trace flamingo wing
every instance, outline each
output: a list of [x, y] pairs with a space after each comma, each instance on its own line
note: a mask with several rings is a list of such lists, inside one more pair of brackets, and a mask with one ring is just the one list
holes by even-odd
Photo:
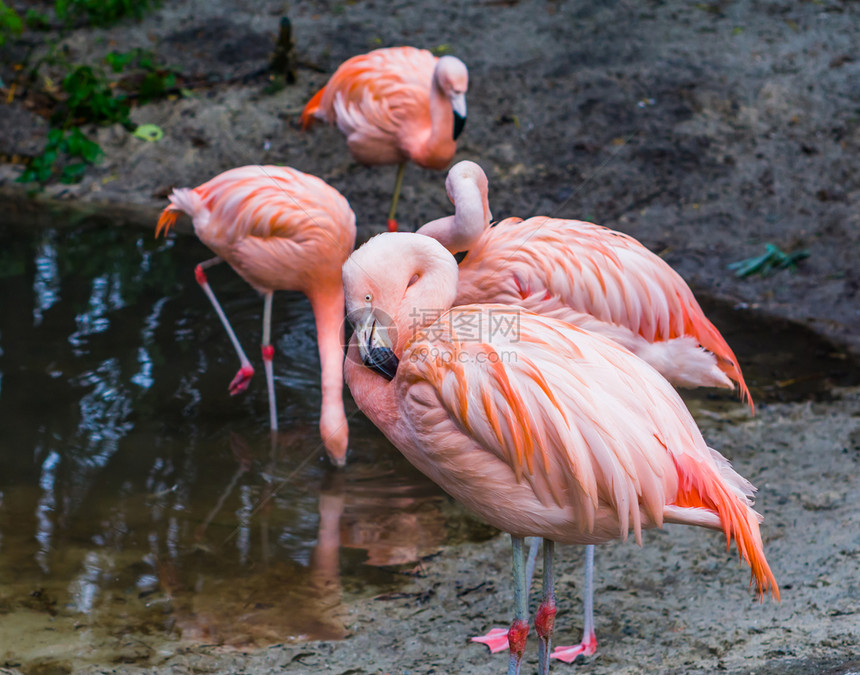
[[[662, 525], [664, 505], [674, 496], [677, 481], [667, 448], [709, 459], [710, 454], [691, 417], [672, 387], [648, 366], [617, 344], [556, 320], [502, 305], [478, 305], [455, 308], [415, 337], [403, 354], [404, 382], [430, 384], [439, 403], [459, 429], [510, 467], [519, 481], [528, 481], [542, 504], [571, 505], [582, 517], [582, 526], [591, 529], [601, 507], [607, 504], [618, 513], [622, 537], [632, 528], [640, 538], [640, 502], [651, 522]], [[410, 414], [420, 427], [426, 417]], [[475, 336], [474, 329], [493, 333]]]
[[592, 316], [603, 322], [623, 326], [652, 343], [690, 336], [717, 357], [719, 368], [738, 385], [745, 400], [751, 399], [733, 352], [714, 325], [708, 320], [685, 281], [664, 261], [630, 236], [601, 226], [579, 221], [537, 217], [528, 220], [508, 219], [487, 230], [460, 266], [461, 286], [468, 291], [457, 300], [469, 302], [468, 288], [486, 297], [487, 278], [498, 277], [496, 301], [523, 305], [540, 313], [551, 312], [556, 304]]
[[252, 165], [227, 171], [192, 190], [182, 189], [174, 191], [170, 206], [164, 211], [160, 225], [164, 230], [172, 223], [178, 210], [192, 215], [196, 233], [203, 243], [225, 259], [246, 281], [259, 290], [286, 288], [302, 289], [330, 268], [339, 280], [339, 268], [353, 250], [356, 231], [354, 214], [347, 201], [339, 192], [317, 177], [286, 167]]
[[306, 128], [315, 117], [337, 125], [351, 143], [359, 143], [363, 146], [393, 144], [414, 133], [418, 129], [430, 129], [429, 104], [433, 73], [438, 59], [428, 51], [409, 47], [398, 47], [377, 50], [351, 58], [340, 66], [325, 86], [308, 103], [302, 113], [302, 122]]
[[736, 538], [741, 555], [750, 563], [761, 590], [777, 587], [763, 555], [757, 516], [751, 507], [754, 488], [708, 446], [676, 391], [656, 371], [616, 343], [557, 320], [503, 305], [475, 305], [455, 308], [418, 334], [405, 347], [398, 372], [403, 418], [410, 420], [415, 437], [445, 455], [439, 427], [452, 426], [490, 455], [473, 461], [493, 461], [507, 464], [519, 483], [526, 481], [544, 507], [572, 508], [581, 531], [592, 532], [609, 513], [619, 529], [611, 536], [626, 537], [630, 529], [640, 544], [642, 527], [661, 526], [665, 520], [688, 522], [719, 529]]

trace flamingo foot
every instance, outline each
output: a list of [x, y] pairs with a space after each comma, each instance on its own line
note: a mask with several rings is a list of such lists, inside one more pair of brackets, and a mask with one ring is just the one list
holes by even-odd
[[251, 365], [241, 367], [229, 385], [229, 392], [231, 396], [234, 396], [245, 391], [248, 387], [251, 379], [255, 371]]
[[580, 644], [566, 647], [562, 646], [556, 648], [551, 654], [551, 658], [558, 659], [567, 663], [572, 663], [578, 656], [590, 656], [596, 653], [597, 645], [596, 635], [592, 634], [584, 637]]
[[473, 637], [469, 639], [473, 642], [485, 644], [493, 654], [509, 650], [508, 629], [500, 628], [493, 628], [485, 636]]
[[387, 225], [389, 233], [390, 232], [397, 232], [398, 230], [398, 226], [397, 221], [393, 218], [389, 218], [387, 221]]

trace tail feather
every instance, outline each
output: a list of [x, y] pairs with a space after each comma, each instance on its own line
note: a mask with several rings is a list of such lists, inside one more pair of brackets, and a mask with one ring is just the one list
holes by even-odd
[[171, 204], [164, 209], [159, 218], [156, 228], [156, 237], [162, 234], [166, 234], [175, 223], [180, 212], [184, 212], [194, 219], [205, 208], [202, 200], [198, 194], [192, 189], [188, 188], [176, 188], [169, 197]]
[[709, 510], [718, 514], [721, 527], [726, 536], [728, 548], [732, 538], [735, 539], [739, 554], [751, 568], [751, 583], [755, 580], [760, 601], [767, 591], [778, 601], [780, 597], [778, 585], [765, 557], [759, 526], [761, 516], [752, 509], [752, 494], [754, 490], [751, 484], [736, 473], [725, 459], [719, 456], [721, 465], [717, 474], [710, 466], [688, 457], [674, 457], [679, 479], [679, 488], [674, 505], [678, 507]]
[[703, 347], [710, 351], [716, 356], [719, 369], [736, 384], [740, 395], [741, 401], [749, 405], [753, 415], [755, 410], [754, 404], [735, 355], [717, 328], [704, 315], [701, 308], [696, 306], [697, 312], [690, 312], [687, 318], [689, 334], [697, 336]]
[[312, 97], [306, 105], [301, 114], [302, 129], [303, 131], [309, 128], [315, 120], [317, 112], [321, 109], [321, 101], [326, 87], [323, 87]]

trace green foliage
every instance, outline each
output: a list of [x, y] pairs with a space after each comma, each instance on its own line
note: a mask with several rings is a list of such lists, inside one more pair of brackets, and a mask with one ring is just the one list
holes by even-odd
[[15, 10], [7, 5], [1, 0], [0, 1], [0, 47], [4, 44], [8, 38], [20, 34], [23, 29], [23, 22]]
[[160, 98], [166, 95], [168, 91], [176, 86], [176, 81], [179, 71], [173, 67], [160, 65], [155, 61], [155, 57], [149, 50], [135, 49], [128, 52], [111, 52], [105, 58], [106, 63], [110, 66], [114, 73], [119, 73], [126, 69], [136, 69], [142, 77], [139, 77], [135, 87], [137, 96], [141, 103]]
[[129, 116], [130, 108], [123, 94], [115, 95], [103, 71], [89, 66], [77, 66], [63, 79], [62, 88], [67, 94], [66, 105], [68, 118], [100, 123], [115, 123], [130, 124]]
[[102, 27], [111, 25], [124, 18], [130, 17], [139, 19], [150, 9], [158, 4], [156, 0], [55, 0], [55, 11], [58, 19], [65, 24], [77, 19], [84, 19], [93, 25]]
[[[97, 143], [89, 139], [79, 127], [84, 124], [121, 124], [133, 133], [137, 127], [130, 119], [131, 103], [135, 100], [143, 103], [166, 96], [177, 84], [178, 69], [158, 64], [152, 52], [142, 49], [109, 53], [104, 60], [107, 68], [99, 64], [74, 64], [69, 62], [65, 51], [56, 46], [61, 42], [49, 42], [50, 48], [27, 70], [21, 69], [32, 83], [45, 81], [45, 93], [56, 102], [50, 118], [50, 129], [43, 151], [33, 158], [17, 181], [43, 184], [57, 176], [64, 183], [80, 181], [88, 166], [101, 160], [103, 152]], [[55, 0], [52, 16], [28, 8], [23, 20], [4, 0], [0, 0], [0, 47], [10, 37], [21, 33], [25, 27], [35, 30], [59, 28], [61, 38], [74, 23], [84, 21], [97, 26], [106, 26], [127, 17], [140, 18], [149, 10], [160, 4], [160, 0]], [[51, 78], [56, 78], [57, 69], [62, 73], [60, 88], [62, 95], [57, 102], [55, 85], [39, 72], [46, 64], [52, 67]], [[164, 132], [154, 127], [137, 136], [146, 140], [158, 140]]]
[[[101, 148], [81, 131], [79, 125], [87, 123], [109, 124], [118, 123], [134, 133], [137, 127], [130, 119], [130, 96], [136, 96], [141, 103], [162, 97], [176, 85], [177, 69], [159, 65], [149, 50], [136, 49], [126, 52], [110, 52], [104, 60], [114, 74], [122, 73], [126, 77], [113, 83], [103, 67], [62, 63], [68, 70], [60, 85], [67, 98], [56, 108], [51, 118], [51, 127], [45, 146], [18, 178], [18, 182], [37, 182], [44, 185], [57, 174], [56, 163], [65, 157], [67, 162], [58, 176], [62, 183], [74, 183], [82, 178], [88, 166], [96, 163], [104, 156]], [[144, 140], [159, 140], [163, 133], [159, 128], [157, 133], [150, 133]]]
[[26, 11], [24, 20], [27, 26], [32, 29], [41, 30], [49, 28], [51, 23], [51, 17], [31, 8]]
[[68, 131], [58, 128], [50, 128], [46, 144], [41, 154], [35, 157], [25, 171], [17, 178], [17, 182], [34, 182], [45, 183], [53, 176], [56, 162], [62, 153], [72, 160], [81, 160], [67, 163], [60, 174], [60, 180], [64, 183], [74, 183], [80, 180], [88, 165], [93, 164], [100, 160], [103, 154], [99, 145], [87, 138], [79, 128], [75, 127]]

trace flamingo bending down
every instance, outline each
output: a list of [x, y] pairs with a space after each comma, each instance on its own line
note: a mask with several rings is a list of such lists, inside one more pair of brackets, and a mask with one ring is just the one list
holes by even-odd
[[[709, 386], [732, 388], [735, 384], [752, 408], [752, 401], [733, 352], [712, 323], [707, 319], [685, 281], [664, 261], [628, 235], [585, 222], [543, 217], [506, 219], [491, 228], [487, 178], [480, 165], [464, 160], [450, 169], [445, 185], [456, 214], [427, 223], [417, 231], [439, 240], [451, 252], [469, 251], [459, 267], [459, 280], [455, 306], [476, 303], [498, 303], [522, 306], [544, 316], [551, 316], [612, 338], [651, 364], [672, 383], [684, 387]], [[559, 648], [552, 656], [571, 663], [577, 656], [594, 654], [597, 644], [593, 626], [593, 547], [586, 550], [584, 640], [577, 646]], [[507, 649], [507, 630], [497, 628], [473, 641], [485, 643], [494, 653]]]
[[345, 378], [356, 403], [408, 460], [455, 498], [492, 525], [511, 534], [514, 547], [516, 617], [508, 633], [510, 645], [510, 673], [518, 673], [528, 631], [522, 537], [537, 536], [544, 538], [544, 598], [535, 620], [540, 643], [540, 673], [546, 673], [555, 611], [551, 569], [553, 543], [595, 544], [632, 534], [641, 545], [641, 531], [670, 521], [722, 530], [728, 539], [735, 538], [740, 554], [750, 566], [761, 597], [768, 590], [778, 599], [778, 587], [763, 553], [758, 515], [751, 507], [754, 488], [717, 452], [708, 447], [679, 395], [659, 373], [615, 342], [553, 318], [505, 305], [471, 305], [450, 309], [457, 295], [458, 267], [452, 255], [437, 242], [417, 234], [392, 233], [376, 236], [352, 255], [343, 268], [347, 314], [355, 329], [346, 355]]
[[270, 338], [272, 297], [275, 290], [299, 290], [309, 298], [315, 316], [322, 373], [321, 435], [331, 461], [340, 467], [345, 464], [348, 436], [342, 393], [344, 300], [340, 268], [353, 249], [356, 234], [355, 217], [347, 201], [340, 193], [320, 179], [291, 168], [253, 165], [229, 170], [195, 188], [175, 189], [159, 220], [155, 235], [169, 231], [180, 212], [190, 214], [197, 237], [215, 253], [216, 257], [198, 265], [195, 271], [197, 280], [211, 301], [228, 334], [241, 361], [241, 368], [229, 386], [232, 395], [245, 391], [254, 371], [206, 279], [204, 268], [225, 261], [247, 282], [264, 296], [262, 353], [267, 379], [271, 430], [278, 429], [272, 362], [274, 351]]
[[377, 50], [350, 58], [339, 67], [325, 86], [312, 97], [301, 114], [303, 128], [309, 127], [315, 118], [337, 126], [346, 137], [348, 147], [355, 159], [365, 165], [398, 164], [397, 178], [388, 218], [388, 230], [397, 231], [395, 215], [406, 162], [410, 160], [422, 167], [439, 170], [446, 168], [454, 156], [457, 139], [464, 127], [467, 113], [465, 96], [468, 86], [468, 71], [462, 61], [452, 56], [435, 57], [429, 51], [408, 47], [395, 47]]

